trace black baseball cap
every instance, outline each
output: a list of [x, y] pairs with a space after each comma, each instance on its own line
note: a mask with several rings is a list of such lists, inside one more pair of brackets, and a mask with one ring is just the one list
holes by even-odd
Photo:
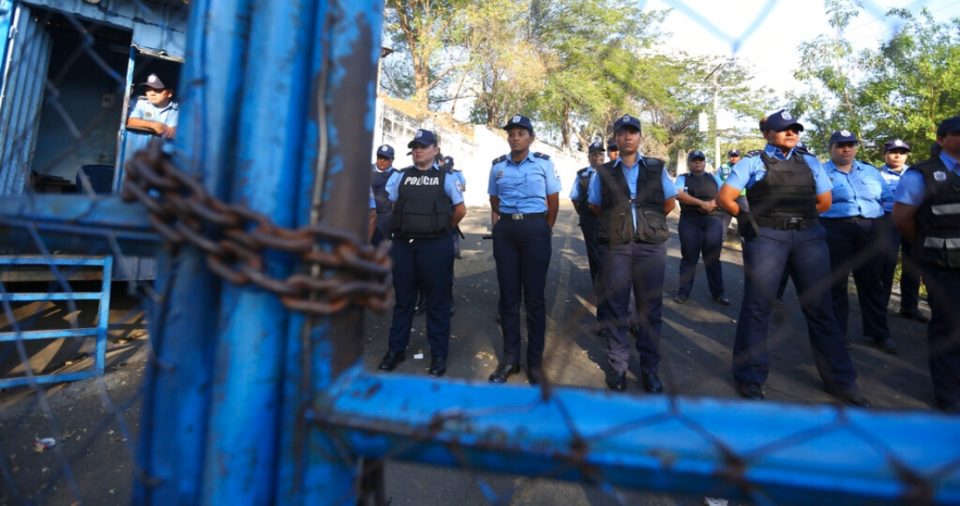
[[610, 139], [607, 143], [607, 151], [618, 151], [619, 149], [617, 144], [615, 140], [614, 139]]
[[412, 148], [417, 145], [426, 146], [436, 145], [437, 143], [435, 134], [432, 130], [418, 129], [415, 134], [414, 139], [407, 144], [408, 148]]
[[911, 151], [910, 145], [901, 139], [898, 138], [887, 141], [884, 145], [884, 153], [896, 150], [903, 150], [909, 152]]
[[937, 137], [940, 138], [952, 133], [956, 133], [960, 132], [960, 115], [944, 119], [939, 125], [937, 129]]
[[166, 89], [166, 85], [163, 82], [156, 74], [152, 73], [148, 75], [148, 76], [145, 82], [140, 84], [156, 90], [161, 90]]
[[395, 152], [393, 147], [387, 144], [384, 144], [379, 147], [377, 151], [377, 157], [383, 157], [392, 160], [395, 158]]
[[727, 155], [728, 157], [737, 156], [741, 156], [741, 154], [740, 150], [736, 149], [729, 150]]
[[698, 150], [694, 150], [689, 153], [687, 159], [689, 161], [700, 159], [701, 160], [706, 160], [706, 156], [705, 155], [702, 151]]
[[804, 130], [803, 125], [796, 120], [789, 111], [781, 110], [771, 114], [761, 121], [761, 130], [766, 131], [783, 131], [788, 129], [793, 126], [798, 127], [799, 132]]
[[502, 126], [504, 130], [508, 130], [515, 127], [521, 127], [527, 129], [532, 135], [533, 131], [532, 121], [528, 117], [518, 114], [516, 114], [510, 118], [506, 125]]
[[860, 143], [856, 136], [851, 132], [847, 130], [839, 130], [832, 133], [829, 139], [829, 145], [833, 145], [839, 143]]
[[591, 143], [588, 148], [588, 153], [603, 152], [605, 151], [603, 143], [598, 140]]
[[618, 132], [624, 128], [635, 128], [638, 132], [642, 131], [641, 129], [641, 123], [637, 117], [626, 114], [618, 118], [614, 123], [614, 132]]

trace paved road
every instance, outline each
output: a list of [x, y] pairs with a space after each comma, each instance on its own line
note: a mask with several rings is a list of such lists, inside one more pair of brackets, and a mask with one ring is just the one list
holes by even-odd
[[[111, 316], [113, 334], [105, 379], [53, 388], [47, 396], [51, 418], [37, 397], [21, 390], [0, 393], [0, 505], [31, 500], [41, 504], [71, 504], [77, 497], [60, 471], [63, 459], [69, 462], [82, 498], [91, 505], [122, 502], [129, 497], [133, 453], [139, 428], [139, 396], [148, 348], [134, 302], [117, 296]], [[668, 245], [664, 321], [662, 378], [668, 391], [689, 396], [736, 397], [729, 371], [730, 356], [743, 281], [739, 250], [727, 247], [722, 256], [727, 293], [735, 304], [726, 308], [712, 303], [701, 268], [689, 303], [679, 306], [669, 300], [676, 285], [680, 246], [674, 233]], [[592, 334], [594, 309], [584, 249], [573, 210], [564, 204], [556, 226], [546, 295], [548, 308], [546, 370], [554, 383], [595, 388], [603, 388], [604, 343]], [[471, 472], [439, 470], [428, 467], [390, 462], [386, 467], [387, 493], [393, 504], [487, 504], [489, 499], [516, 504], [700, 504], [702, 499], [640, 494], [612, 494], [591, 486]], [[491, 242], [482, 240], [490, 212], [471, 208], [464, 223], [463, 260], [456, 261], [455, 306], [448, 376], [484, 381], [496, 364], [501, 338], [495, 319], [497, 292]], [[903, 352], [899, 356], [889, 356], [869, 346], [860, 336], [859, 310], [853, 302], [851, 320], [852, 355], [861, 377], [861, 389], [880, 408], [929, 409], [933, 397], [925, 362], [924, 326], [890, 315], [891, 329]], [[784, 305], [778, 308], [770, 342], [772, 373], [766, 389], [770, 400], [807, 404], [832, 402], [820, 389], [798, 303], [790, 287]], [[385, 351], [389, 315], [368, 315], [364, 331], [366, 365], [374, 368]], [[401, 373], [424, 375], [429, 359], [422, 316], [417, 318], [408, 360], [397, 369]], [[33, 439], [59, 433], [66, 435], [56, 451], [33, 453]], [[628, 395], [643, 395], [635, 376], [629, 375]], [[524, 384], [523, 374], [511, 377], [511, 383]], [[411, 359], [416, 351], [424, 351], [424, 360]], [[639, 371], [635, 355], [630, 369]]]

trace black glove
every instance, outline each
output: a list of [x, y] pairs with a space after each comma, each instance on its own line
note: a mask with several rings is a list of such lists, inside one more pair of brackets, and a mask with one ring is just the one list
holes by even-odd
[[758, 236], [758, 226], [755, 221], [750, 212], [741, 208], [737, 215], [738, 233], [741, 237], [747, 240], [754, 238]]

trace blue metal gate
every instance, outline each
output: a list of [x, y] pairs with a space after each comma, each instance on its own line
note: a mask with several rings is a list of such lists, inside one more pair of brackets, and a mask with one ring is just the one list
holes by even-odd
[[[748, 499], [760, 503], [960, 503], [960, 422], [928, 413], [885, 413], [825, 406], [811, 407], [678, 397], [633, 398], [576, 388], [501, 386], [370, 373], [360, 363], [361, 302], [383, 284], [382, 254], [358, 247], [366, 222], [368, 171], [354, 169], [368, 164], [374, 118], [375, 82], [383, 5], [376, 1], [197, 0], [192, 5], [179, 132], [171, 163], [191, 178], [149, 172], [167, 163], [156, 150], [131, 162], [159, 192], [141, 191], [140, 200], [156, 207], [109, 198], [43, 196], [0, 201], [3, 240], [28, 247], [38, 238], [64, 252], [132, 254], [160, 251], [156, 303], [149, 318], [155, 356], [147, 375], [135, 502], [159, 504], [343, 504], [378, 500], [379, 460], [394, 459], [658, 491]], [[258, 240], [258, 256], [224, 252], [223, 240]], [[305, 236], [297, 231], [309, 231], [310, 247], [293, 255], [289, 246]], [[214, 202], [225, 202], [244, 219], [239, 224]], [[187, 211], [206, 220], [197, 227], [181, 220]], [[380, 284], [358, 281], [362, 273], [376, 273]], [[150, 200], [162, 192], [169, 200]]]

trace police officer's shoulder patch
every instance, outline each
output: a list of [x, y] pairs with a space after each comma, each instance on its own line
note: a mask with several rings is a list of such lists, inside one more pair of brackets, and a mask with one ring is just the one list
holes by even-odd
[[550, 156], [546, 154], [539, 152], [534, 152], [533, 151], [532, 156], [546, 160], [550, 160]]
[[501, 155], [500, 157], [496, 158], [492, 161], [492, 165], [495, 165], [499, 163], [503, 162], [507, 160], [507, 155]]
[[752, 150], [747, 152], [744, 156], [745, 157], [754, 157], [759, 156], [762, 152], [763, 154], [763, 150]]

